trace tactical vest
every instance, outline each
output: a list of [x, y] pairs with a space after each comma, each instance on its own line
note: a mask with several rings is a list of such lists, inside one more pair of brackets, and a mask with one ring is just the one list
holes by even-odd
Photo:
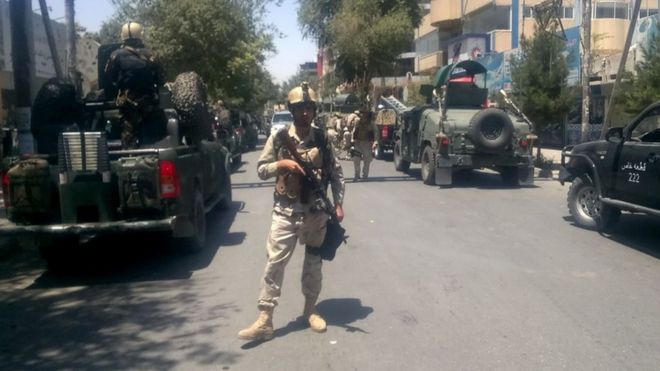
[[[312, 126], [312, 141], [307, 143], [302, 148], [298, 142], [297, 146], [298, 152], [306, 163], [310, 164], [318, 181], [325, 187], [327, 186], [327, 180], [332, 168], [332, 154], [327, 147], [327, 137], [323, 130]], [[293, 173], [285, 173], [277, 176], [274, 195], [276, 200], [287, 200], [292, 203], [299, 199], [302, 204], [307, 204], [312, 201], [311, 196], [314, 190], [312, 184], [303, 176]], [[293, 159], [288, 150], [275, 135], [273, 144], [277, 160], [288, 159]]]
[[360, 121], [357, 125], [354, 130], [353, 139], [359, 141], [374, 141], [375, 137], [375, 133], [373, 132], [372, 127], [368, 121], [364, 120], [360, 120]]

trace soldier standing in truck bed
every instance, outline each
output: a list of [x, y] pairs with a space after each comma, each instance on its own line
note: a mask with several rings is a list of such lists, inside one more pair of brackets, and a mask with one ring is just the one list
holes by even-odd
[[165, 128], [163, 111], [159, 109], [159, 98], [158, 89], [163, 83], [162, 68], [151, 53], [143, 44], [143, 27], [137, 22], [128, 22], [122, 26], [121, 35], [123, 43], [121, 47], [112, 53], [105, 68], [106, 73], [118, 90], [116, 103], [121, 115], [122, 135], [121, 133], [122, 147], [126, 149], [137, 148], [139, 141], [145, 142], [151, 139], [159, 139], [165, 136]]

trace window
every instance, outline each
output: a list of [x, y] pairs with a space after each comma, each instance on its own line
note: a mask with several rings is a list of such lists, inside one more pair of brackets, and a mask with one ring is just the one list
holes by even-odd
[[607, 19], [629, 19], [629, 8], [628, 4], [620, 1], [602, 1], [594, 3], [594, 18]]
[[572, 6], [562, 7], [562, 18], [567, 19], [574, 19], [573, 8]]
[[523, 17], [526, 18], [533, 18], [533, 10], [531, 6], [524, 6], [523, 9]]
[[[658, 8], [660, 4], [658, 4], [658, 0], [648, 0], [647, 4], [643, 3], [642, 5], [642, 9], [641, 7], [640, 10], [639, 17], [642, 18], [646, 18], [645, 17], [654, 15], [658, 13]], [[632, 11], [632, 6], [631, 8], [631, 13]]]

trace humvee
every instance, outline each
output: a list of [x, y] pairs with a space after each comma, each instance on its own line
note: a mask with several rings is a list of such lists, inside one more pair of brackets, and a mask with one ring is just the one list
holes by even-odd
[[[393, 155], [396, 170], [407, 171], [411, 163], [421, 163], [422, 180], [426, 184], [431, 185], [452, 186], [453, 174], [456, 170], [489, 168], [500, 173], [504, 182], [510, 185], [533, 185], [534, 171], [531, 153], [531, 142], [535, 137], [532, 133], [532, 124], [512, 103], [506, 96], [507, 108], [499, 108], [487, 107], [488, 90], [485, 86], [487, 69], [476, 61], [469, 60], [443, 67], [436, 76], [434, 84], [436, 93], [441, 87], [444, 91], [440, 100], [439, 111], [432, 106], [420, 106], [406, 110], [402, 115], [401, 125], [398, 130]], [[477, 85], [480, 80], [482, 86]]]
[[[109, 54], [119, 46], [115, 44], [100, 47], [98, 63], [101, 92], [89, 96], [81, 102], [61, 98], [67, 94], [57, 94], [45, 103], [43, 97], [58, 90], [67, 91], [67, 84], [52, 81], [43, 86], [35, 102], [32, 126], [39, 152], [31, 156], [5, 158], [1, 177], [8, 217], [12, 223], [0, 227], [0, 236], [34, 235], [39, 237], [42, 256], [52, 265], [66, 262], [68, 253], [81, 237], [143, 231], [165, 231], [170, 233], [177, 246], [190, 251], [200, 250], [206, 243], [206, 213], [215, 207], [227, 207], [231, 202], [230, 156], [225, 148], [210, 135], [211, 117], [191, 116], [194, 121], [183, 124], [179, 112], [171, 106], [170, 91], [162, 90], [159, 97], [164, 119], [148, 123], [151, 128], [145, 128], [138, 149], [123, 149], [120, 142], [119, 113], [114, 102], [116, 92], [102, 71]], [[195, 86], [193, 79], [182, 85]]]

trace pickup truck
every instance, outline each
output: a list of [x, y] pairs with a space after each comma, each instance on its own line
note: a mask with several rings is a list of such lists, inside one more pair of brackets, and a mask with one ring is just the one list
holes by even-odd
[[560, 173], [560, 183], [572, 182], [568, 192], [567, 201], [569, 212], [578, 226], [588, 229], [605, 231], [614, 226], [619, 219], [622, 211], [636, 212], [658, 217], [660, 213], [660, 157], [660, 102], [656, 102], [648, 107], [625, 127], [610, 128], [603, 140], [588, 142], [573, 146], [565, 147], [562, 153]]
[[[225, 147], [211, 136], [198, 136], [206, 122], [181, 123], [179, 114], [172, 107], [168, 91], [161, 90], [158, 120], [151, 121], [144, 127], [136, 149], [124, 149], [121, 145], [120, 114], [112, 100], [113, 94], [102, 94], [85, 100], [80, 104], [62, 105], [61, 93], [57, 99], [47, 99], [49, 92], [66, 91], [67, 83], [46, 82], [35, 100], [32, 126], [39, 153], [30, 156], [5, 158], [0, 172], [5, 205], [10, 223], [0, 227], [0, 236], [39, 235], [41, 255], [53, 266], [67, 262], [67, 248], [77, 245], [80, 237], [117, 233], [159, 231], [170, 232], [175, 246], [188, 251], [199, 251], [206, 244], [206, 213], [216, 207], [228, 207], [232, 200], [230, 155]], [[78, 112], [71, 116], [63, 115], [64, 107]], [[109, 51], [102, 48], [98, 57], [109, 55]]]

